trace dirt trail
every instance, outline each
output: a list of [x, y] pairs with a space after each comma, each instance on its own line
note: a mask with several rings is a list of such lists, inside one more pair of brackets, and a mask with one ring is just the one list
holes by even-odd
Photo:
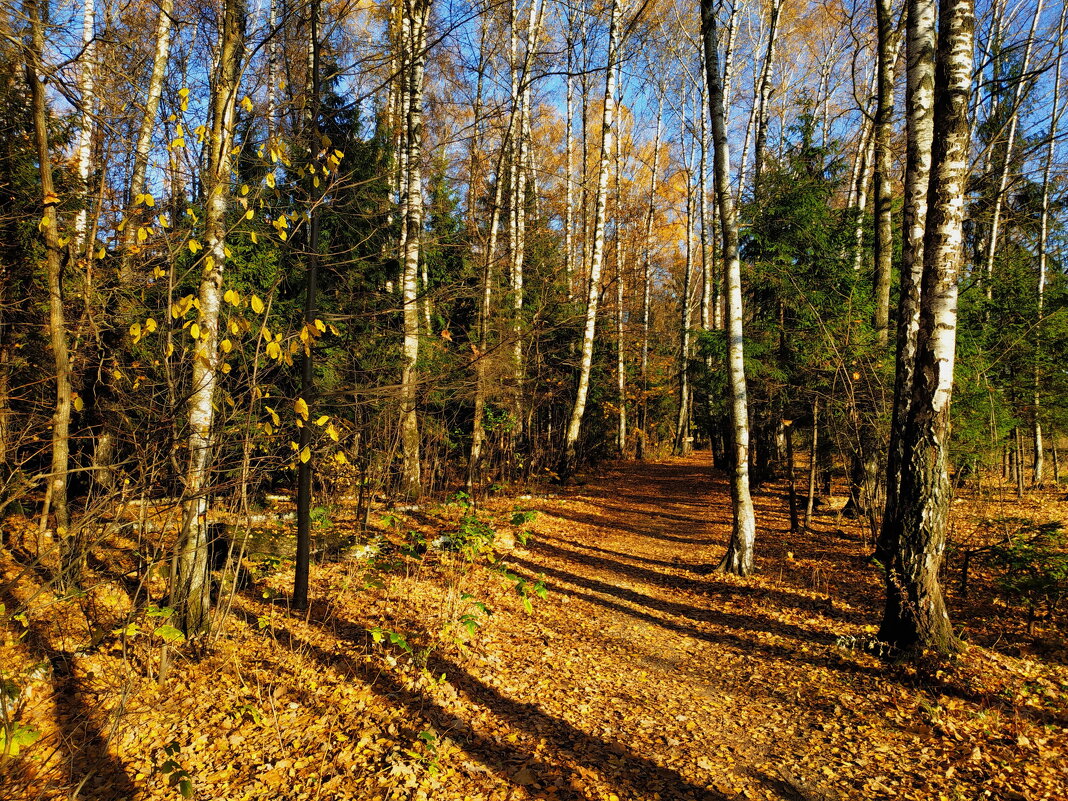
[[[849, 609], [818, 593], [758, 579], [742, 582], [710, 575], [730, 532], [729, 490], [704, 453], [691, 458], [656, 464], [625, 464], [559, 498], [542, 501], [536, 537], [527, 550], [507, 560], [530, 576], [543, 576], [551, 591], [550, 602], [539, 607], [526, 633], [534, 647], [519, 650], [522, 659], [486, 662], [483, 666], [497, 688], [584, 736], [564, 756], [581, 768], [578, 782], [546, 763], [543, 787], [556, 787], [561, 798], [589, 798], [582, 771], [601, 774], [589, 784], [611, 786], [621, 799], [832, 798], [864, 793], [866, 774], [856, 754], [838, 751], [835, 734], [844, 719], [851, 722], [879, 670], [867, 657], [843, 659], [835, 636], [859, 632]], [[781, 506], [778, 497], [758, 499], [760, 570], [779, 569]], [[790, 564], [804, 574], [803, 555], [791, 556]], [[835, 687], [826, 686], [823, 675], [835, 670]]]

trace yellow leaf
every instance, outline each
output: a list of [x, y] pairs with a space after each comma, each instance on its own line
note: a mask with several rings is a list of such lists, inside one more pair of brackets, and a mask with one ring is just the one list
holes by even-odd
[[328, 436], [335, 442], [339, 441], [339, 434], [335, 426], [331, 423], [326, 429]]
[[244, 96], [240, 102], [241, 106], [246, 112], [250, 112], [253, 110], [253, 106], [252, 102], [248, 96]]
[[179, 97], [183, 99], [189, 98], [190, 91], [187, 87], [182, 87], [178, 92]]
[[301, 463], [306, 463], [310, 460], [311, 456], [310, 446], [305, 446], [300, 452], [299, 456]]
[[151, 194], [146, 193], [144, 196], [144, 202], [146, 206], [150, 207], [154, 207], [155, 203], [154, 198]]
[[266, 350], [268, 357], [276, 360], [281, 357], [281, 349], [278, 343], [272, 341], [267, 345]]
[[129, 332], [135, 343], [141, 338], [142, 332], [142, 328], [140, 323], [136, 322], [129, 327]]
[[221, 348], [224, 353], [228, 354], [232, 351], [233, 345], [230, 339], [223, 339], [220, 345]]
[[329, 420], [329, 416], [325, 415], [321, 415], [315, 422], [315, 424], [320, 427], [326, 424]]
[[288, 236], [286, 231], [282, 230], [279, 230], [278, 233], [279, 237], [283, 242], [287, 241]]
[[254, 245], [258, 243], [258, 237], [256, 233], [257, 232], [250, 232], [250, 237]]
[[202, 245], [196, 240], [190, 239], [187, 244], [189, 250], [192, 254], [196, 254], [200, 250], [202, 249]]
[[252, 220], [254, 216], [254, 211], [253, 209], [249, 209], [246, 213], [245, 215], [245, 219], [250, 220]]
[[266, 177], [266, 182], [268, 186], [273, 189], [276, 185], [275, 177], [273, 173], [268, 173]]
[[197, 322], [193, 322], [190, 328], [190, 334], [195, 340], [200, 338], [201, 329]]
[[347, 458], [343, 452], [339, 451], [336, 452], [334, 457], [336, 461], [340, 464], [348, 464]]
[[302, 398], [298, 398], [294, 403], [294, 410], [304, 421], [308, 420], [309, 416], [309, 409], [306, 401]]
[[165, 357], [169, 357], [173, 355], [174, 351], [174, 347], [173, 343], [169, 342], [168, 343], [165, 349]]
[[147, 318], [144, 323], [144, 327], [146, 334], [151, 333], [157, 330], [157, 325], [156, 321], [152, 318]]
[[250, 303], [253, 313], [259, 314], [263, 312], [265, 307], [262, 300], [256, 294], [251, 297]]
[[264, 406], [265, 409], [269, 414], [275, 426], [280, 425], [280, 419], [276, 411], [271, 407]]
[[59, 203], [59, 199], [58, 195], [54, 192], [49, 192], [44, 195], [43, 202], [45, 206], [55, 205]]
[[247, 196], [250, 190], [248, 184], [243, 184], [240, 189], [240, 194], [243, 196]]
[[146, 241], [148, 237], [148, 231], [143, 227], [139, 227], [137, 233], [137, 239], [138, 243], [142, 243]]
[[226, 363], [224, 363], [221, 368], [221, 370], [224, 374], [228, 374], [231, 370], [232, 369], [230, 364]]
[[321, 332], [326, 333], [327, 328], [323, 321], [317, 318], [314, 322], [315, 327]]
[[77, 412], [81, 412], [84, 408], [84, 402], [82, 398], [78, 395], [74, 395], [73, 400], [73, 407]]

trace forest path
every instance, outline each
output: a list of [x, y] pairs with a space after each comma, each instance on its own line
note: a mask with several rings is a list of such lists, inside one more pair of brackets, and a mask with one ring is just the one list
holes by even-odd
[[[844, 741], [856, 736], [854, 714], [842, 711], [874, 690], [879, 668], [869, 659], [834, 646], [838, 634], [856, 634], [871, 618], [827, 597], [828, 576], [806, 558], [823, 550], [817, 539], [801, 535], [812, 553], [786, 554], [784, 535], [788, 527], [781, 490], [757, 495], [759, 576], [743, 581], [711, 573], [724, 548], [731, 528], [729, 488], [705, 452], [690, 457], [657, 463], [622, 462], [561, 496], [540, 501], [533, 539], [505, 560], [518, 574], [543, 578], [551, 594], [528, 619], [509, 623], [510, 647], [479, 652], [469, 669], [513, 702], [538, 716], [533, 729], [544, 745], [545, 756], [523, 766], [512, 779], [550, 789], [544, 797], [586, 799], [716, 799], [727, 798], [814, 799], [846, 798], [876, 791], [861, 757]], [[852, 542], [858, 561], [863, 546]], [[873, 601], [879, 588], [869, 581]]]

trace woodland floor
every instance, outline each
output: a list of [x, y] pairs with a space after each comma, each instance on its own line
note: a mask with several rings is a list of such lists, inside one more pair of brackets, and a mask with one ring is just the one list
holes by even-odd
[[[186, 778], [199, 799], [371, 799], [651, 801], [725, 799], [1068, 799], [1068, 659], [1062, 628], [1025, 633], [1019, 611], [995, 600], [991, 575], [976, 566], [968, 599], [950, 596], [952, 616], [973, 644], [953, 663], [907, 667], [884, 662], [859, 647], [878, 623], [882, 584], [858, 525], [828, 512], [806, 533], [790, 534], [782, 484], [766, 483], [757, 494], [758, 576], [742, 581], [710, 573], [730, 531], [729, 492], [705, 454], [657, 463], [620, 463], [566, 490], [496, 500], [480, 511], [501, 533], [495, 566], [431, 548], [421, 555], [402, 546], [454, 527], [461, 509], [450, 505], [371, 514], [385, 547], [372, 561], [351, 557], [314, 568], [312, 609], [302, 616], [286, 611], [287, 569], [238, 594], [219, 638], [194, 659], [189, 645], [175, 651], [168, 681], [152, 681], [162, 648], [146, 635], [78, 643], [76, 618], [102, 614], [88, 602], [39, 595], [33, 579], [2, 551], [2, 600], [8, 609], [29, 608], [23, 627], [1, 630], [0, 665], [8, 676], [23, 675], [42, 657], [51, 667], [19, 712], [42, 735], [17, 758], [0, 763], [0, 798], [179, 799], [168, 779]], [[1006, 507], [1019, 517], [1068, 519], [1062, 490]], [[962, 538], [975, 538], [999, 510], [964, 498], [955, 512]], [[509, 522], [516, 508], [539, 513], [518, 527]], [[952, 561], [945, 583], [959, 580]]]

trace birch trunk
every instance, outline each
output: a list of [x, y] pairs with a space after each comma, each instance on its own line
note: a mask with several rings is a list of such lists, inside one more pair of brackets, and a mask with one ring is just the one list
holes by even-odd
[[[616, 384], [618, 408], [617, 413], [617, 449], [620, 456], [625, 456], [627, 448], [627, 421], [624, 334], [624, 245], [622, 221], [622, 178], [623, 166], [621, 136], [615, 136], [615, 205], [616, 227], [615, 257], [616, 307]], [[620, 85], [619, 68], [617, 63], [617, 84]]]
[[894, 397], [886, 474], [886, 496], [883, 523], [876, 549], [876, 557], [885, 566], [897, 548], [897, 539], [901, 524], [899, 498], [904, 457], [905, 427], [913, 383], [919, 323], [920, 291], [923, 271], [924, 249], [934, 129], [934, 101], [937, 0], [908, 0], [906, 32], [906, 167], [902, 218], [903, 238], [898, 310]]
[[589, 270], [586, 312], [581, 351], [580, 371], [575, 400], [566, 433], [559, 474], [563, 480], [573, 475], [577, 461], [577, 447], [589, 389], [604, 250], [608, 176], [608, 168], [613, 142], [615, 111], [617, 40], [621, 22], [622, 11], [618, 0], [613, 0], [609, 33], [605, 89], [602, 118], [602, 135], [598, 163], [598, 180], [596, 193], [593, 244]]
[[757, 108], [754, 129], [754, 172], [753, 181], [754, 191], [758, 189], [765, 158], [768, 120], [768, 106], [770, 101], [772, 76], [777, 42], [778, 25], [781, 11], [782, 0], [771, 0], [767, 49], [757, 88]]
[[88, 225], [88, 208], [90, 201], [89, 177], [91, 162], [95, 109], [96, 46], [95, 37], [95, 0], [83, 0], [82, 50], [79, 58], [80, 68], [79, 80], [80, 126], [76, 154], [76, 160], [82, 206], [75, 216], [72, 241], [72, 252], [79, 257], [85, 250]]
[[643, 248], [642, 271], [642, 338], [640, 370], [641, 384], [641, 405], [640, 426], [636, 443], [636, 456], [639, 460], [645, 458], [648, 441], [648, 384], [650, 321], [652, 273], [652, 252], [653, 242], [652, 231], [655, 212], [656, 188], [658, 180], [660, 143], [662, 131], [664, 96], [664, 91], [662, 85], [659, 89], [659, 98], [653, 147], [653, 157], [650, 175], [649, 202], [646, 213]]
[[566, 158], [565, 177], [564, 260], [566, 296], [569, 303], [574, 302], [574, 237], [573, 230], [575, 225], [573, 176], [574, 172], [574, 114], [573, 101], [574, 43], [573, 38], [574, 24], [574, 4], [567, 3], [567, 24], [565, 40], [566, 58], [565, 141]]
[[69, 437], [72, 403], [71, 370], [66, 329], [63, 292], [61, 284], [63, 263], [59, 241], [57, 210], [58, 198], [54, 187], [49, 136], [47, 102], [42, 78], [45, 35], [39, 0], [26, 0], [23, 7], [30, 24], [29, 40], [26, 45], [25, 76], [30, 95], [34, 141], [38, 163], [42, 196], [43, 214], [40, 225], [44, 248], [44, 260], [48, 297], [48, 334], [54, 362], [56, 385], [55, 402], [52, 420], [51, 464], [42, 519], [42, 529], [46, 527], [50, 501], [56, 522], [55, 531], [64, 544], [62, 552], [68, 555], [72, 549], [67, 542], [70, 524], [67, 500], [67, 490], [69, 466]]
[[[690, 419], [689, 415], [690, 401], [689, 366], [691, 312], [690, 306], [693, 263], [693, 246], [694, 200], [693, 141], [691, 145], [687, 166], [686, 237], [684, 271], [680, 299], [679, 370], [679, 405], [676, 418], [674, 452], [678, 456], [687, 456], [690, 451]], [[683, 116], [687, 104], [684, 100], [683, 107]]]
[[717, 570], [744, 576], [752, 573], [755, 535], [755, 519], [749, 484], [749, 447], [748, 408], [743, 346], [741, 272], [737, 223], [729, 177], [729, 155], [725, 122], [724, 101], [719, 62], [717, 22], [715, 16], [715, 0], [701, 0], [703, 52], [709, 90], [709, 111], [712, 133], [715, 185], [723, 243], [723, 254], [726, 283], [725, 311], [728, 340], [727, 366], [731, 399], [730, 407], [732, 442], [731, 474], [730, 478], [733, 526], [727, 551]]
[[902, 650], [923, 648], [947, 653], [957, 648], [938, 578], [946, 540], [951, 489], [947, 466], [949, 427], [955, 352], [958, 282], [963, 262], [963, 230], [964, 196], [969, 164], [969, 109], [975, 24], [972, 0], [941, 0], [935, 83], [934, 139], [924, 252], [914, 379], [905, 425], [897, 546], [888, 569], [886, 610], [880, 638]]
[[244, 0], [226, 0], [224, 4], [217, 61], [212, 84], [209, 136], [208, 171], [204, 181], [205, 192], [204, 233], [206, 244], [199, 289], [198, 338], [194, 343], [192, 383], [189, 400], [189, 459], [185, 481], [185, 508], [183, 528], [179, 539], [173, 601], [186, 634], [204, 633], [209, 627], [210, 603], [210, 583], [208, 573], [209, 460], [212, 442], [211, 431], [214, 419], [214, 399], [220, 367], [219, 344], [219, 319], [226, 252], [226, 216], [229, 203], [236, 102], [239, 90], [246, 10]]
[[145, 193], [147, 168], [153, 133], [161, 99], [166, 70], [169, 58], [174, 0], [161, 0], [156, 29], [156, 45], [145, 100], [145, 108], [134, 149], [128, 204], [127, 223], [123, 232], [124, 241], [119, 281], [126, 286], [133, 281], [132, 266], [132, 256], [128, 249], [137, 226], [132, 219], [136, 198]]
[[985, 287], [987, 301], [992, 300], [993, 294], [992, 282], [995, 258], [999, 239], [1000, 219], [1012, 163], [1012, 154], [1019, 122], [1020, 108], [1024, 88], [1028, 83], [1028, 76], [1031, 55], [1037, 27], [1043, 6], [1043, 0], [1037, 0], [1035, 5], [1029, 33], [1025, 44], [1020, 75], [1017, 79], [1014, 88], [1008, 129], [997, 189], [995, 194], [990, 231], [984, 263]]
[[402, 291], [403, 305], [403, 338], [400, 406], [401, 410], [402, 475], [400, 491], [407, 499], [416, 500], [421, 493], [420, 436], [416, 400], [419, 377], [418, 368], [420, 325], [419, 303], [420, 257], [423, 206], [421, 173], [422, 145], [422, 96], [426, 41], [426, 28], [429, 16], [430, 0], [404, 0], [407, 38], [405, 43], [407, 70], [405, 77], [407, 116], [407, 141], [405, 152], [406, 176], [405, 174], [406, 218], [403, 257]]
[[875, 117], [873, 125], [874, 199], [875, 228], [874, 247], [874, 305], [873, 324], [878, 344], [884, 347], [888, 341], [893, 236], [891, 207], [892, 167], [890, 146], [895, 78], [895, 65], [898, 51], [892, 17], [891, 0], [876, 0], [877, 34], [877, 96]]

